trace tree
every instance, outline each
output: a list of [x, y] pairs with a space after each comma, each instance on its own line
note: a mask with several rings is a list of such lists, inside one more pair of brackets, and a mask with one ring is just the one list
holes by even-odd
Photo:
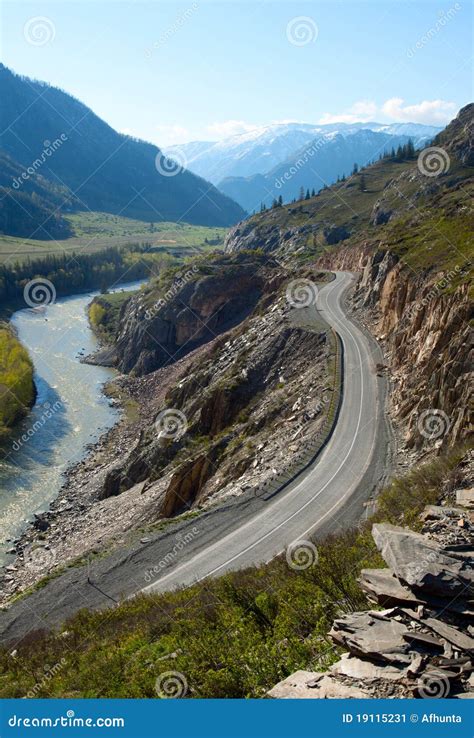
[[280, 208], [283, 204], [283, 199], [281, 193], [278, 198], [278, 205]]
[[305, 198], [305, 200], [309, 200], [310, 198], [310, 193], [308, 188], [306, 191]]
[[299, 200], [303, 200], [305, 196], [305, 193], [304, 188], [305, 187], [301, 186], [299, 192]]
[[359, 180], [359, 189], [363, 192], [367, 191], [366, 190], [366, 182], [365, 175], [363, 174], [361, 174]]
[[311, 197], [315, 197], [316, 194], [315, 189], [314, 187], [311, 192]]
[[356, 164], [355, 162], [353, 167], [352, 174], [352, 175], [356, 175], [358, 173], [359, 169], [357, 162]]

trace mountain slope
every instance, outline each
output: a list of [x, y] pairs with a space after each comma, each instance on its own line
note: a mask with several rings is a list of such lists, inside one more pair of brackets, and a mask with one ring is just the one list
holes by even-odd
[[34, 174], [28, 175], [28, 179], [23, 180], [22, 175], [25, 170], [21, 165], [4, 152], [0, 151], [0, 234], [7, 234], [13, 236], [49, 240], [53, 238], [66, 238], [73, 234], [69, 223], [60, 214], [58, 207], [64, 212], [71, 209], [74, 203], [74, 199], [71, 192], [65, 187], [55, 185], [40, 175]]
[[[36, 172], [55, 183], [71, 190], [77, 198], [80, 209], [97, 210], [152, 221], [183, 221], [197, 224], [226, 226], [236, 222], [244, 214], [241, 208], [204, 180], [185, 170], [169, 177], [168, 165], [159, 149], [151, 144], [119, 134], [76, 99], [62, 91], [46, 84], [15, 75], [1, 64], [0, 69], [1, 127], [0, 148], [19, 163], [25, 169], [38, 162]], [[51, 155], [45, 156], [44, 152], [50, 142], [61, 142]]]
[[330, 136], [338, 133], [344, 137], [352, 135], [361, 129], [365, 129], [397, 136], [409, 136], [413, 139], [415, 146], [420, 146], [433, 137], [441, 130], [437, 127], [411, 123], [382, 124], [374, 122], [349, 124], [341, 123], [322, 125], [298, 123], [275, 124], [256, 128], [246, 133], [235, 135], [219, 141], [197, 141], [177, 146], [168, 147], [165, 152], [171, 156], [183, 157], [192, 171], [217, 185], [226, 177], [248, 177], [259, 174], [263, 175], [294, 155], [302, 148], [318, 137]]
[[349, 175], [355, 163], [359, 166], [363, 166], [394, 148], [405, 145], [410, 140], [408, 136], [397, 136], [382, 132], [375, 132], [365, 128], [348, 135], [337, 133], [325, 134], [314, 139], [290, 158], [280, 164], [265, 175], [258, 175], [248, 178], [227, 178], [218, 185], [223, 192], [237, 201], [249, 212], [257, 210], [262, 202], [269, 207], [273, 200], [281, 195], [285, 202], [299, 197], [300, 188], [318, 191], [325, 186], [334, 183], [338, 176]]

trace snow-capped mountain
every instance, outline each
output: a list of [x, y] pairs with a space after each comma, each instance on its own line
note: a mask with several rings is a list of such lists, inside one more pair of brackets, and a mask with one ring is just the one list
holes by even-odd
[[412, 123], [401, 123], [385, 124], [373, 122], [349, 124], [339, 123], [324, 125], [316, 125], [294, 122], [268, 125], [218, 141], [197, 141], [181, 145], [165, 148], [165, 154], [183, 163], [193, 172], [216, 184], [228, 177], [247, 177], [258, 174], [264, 175], [289, 158], [317, 137], [328, 136], [328, 140], [339, 134], [344, 137], [351, 136], [364, 129], [396, 136], [410, 136], [416, 147], [420, 147], [438, 133], [442, 128]]
[[270, 206], [273, 199], [282, 196], [285, 202], [298, 197], [301, 189], [318, 191], [323, 187], [336, 181], [337, 177], [350, 174], [354, 165], [363, 166], [376, 159], [381, 155], [408, 143], [411, 137], [404, 135], [395, 135], [382, 131], [361, 129], [350, 134], [338, 132], [319, 134], [297, 152], [265, 174], [258, 174], [247, 177], [229, 177], [220, 182], [218, 186], [220, 190], [240, 204], [248, 212], [258, 210], [262, 202]]

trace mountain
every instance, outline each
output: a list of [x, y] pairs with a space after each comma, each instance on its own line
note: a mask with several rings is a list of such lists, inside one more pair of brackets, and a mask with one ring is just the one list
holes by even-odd
[[[170, 177], [168, 161], [157, 146], [119, 134], [83, 104], [63, 91], [38, 81], [16, 75], [0, 64], [0, 122], [2, 133], [0, 137], [0, 150], [18, 163], [22, 171], [39, 174], [54, 186], [66, 188], [68, 203], [75, 202], [76, 209], [102, 211], [150, 221], [181, 221], [204, 225], [227, 226], [239, 220], [245, 214], [241, 208], [203, 179], [184, 169]], [[25, 181], [35, 185], [34, 179], [21, 180], [15, 195], [26, 192]]]
[[362, 129], [366, 129], [398, 136], [410, 136], [417, 148], [436, 135], [442, 128], [412, 123], [383, 124], [374, 122], [350, 124], [340, 123], [321, 125], [298, 123], [275, 124], [256, 128], [249, 132], [232, 136], [220, 141], [198, 141], [166, 148], [166, 153], [171, 157], [175, 156], [180, 160], [185, 160], [192, 171], [217, 185], [226, 177], [247, 177], [258, 174], [265, 174], [284, 161], [290, 158], [316, 137], [338, 133], [344, 136], [350, 136]]
[[362, 129], [348, 134], [342, 134], [338, 132], [326, 133], [315, 138], [296, 153], [264, 175], [260, 174], [245, 178], [239, 177], [227, 178], [218, 185], [224, 193], [238, 202], [249, 212], [259, 209], [261, 202], [270, 207], [273, 200], [281, 195], [285, 202], [298, 198], [301, 188], [318, 191], [327, 185], [334, 183], [339, 176], [350, 175], [355, 163], [359, 166], [364, 166], [371, 161], [379, 158], [382, 154], [407, 143], [410, 139], [407, 135], [394, 135], [384, 132], [377, 132], [367, 129]]
[[[0, 232], [14, 236], [26, 238], [30, 237], [41, 240], [68, 238], [73, 233], [68, 221], [64, 219], [58, 209], [62, 208], [64, 213], [73, 206], [74, 200], [70, 191], [61, 185], [55, 185], [40, 175], [34, 173], [28, 176], [28, 180], [23, 180], [22, 176], [25, 168], [5, 153], [0, 150]], [[20, 189], [19, 182], [23, 185]]]

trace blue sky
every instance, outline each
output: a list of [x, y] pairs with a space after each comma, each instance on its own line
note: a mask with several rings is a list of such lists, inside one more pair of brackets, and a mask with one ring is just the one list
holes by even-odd
[[340, 120], [412, 120], [443, 125], [472, 97], [472, 6], [468, 0], [375, 2], [210, 2], [203, 0], [133, 2], [105, 0], [30, 2], [4, 0], [1, 9], [1, 60], [19, 73], [46, 80], [75, 95], [117, 129], [162, 145], [200, 139], [215, 139], [272, 122], [293, 120], [313, 123]]

